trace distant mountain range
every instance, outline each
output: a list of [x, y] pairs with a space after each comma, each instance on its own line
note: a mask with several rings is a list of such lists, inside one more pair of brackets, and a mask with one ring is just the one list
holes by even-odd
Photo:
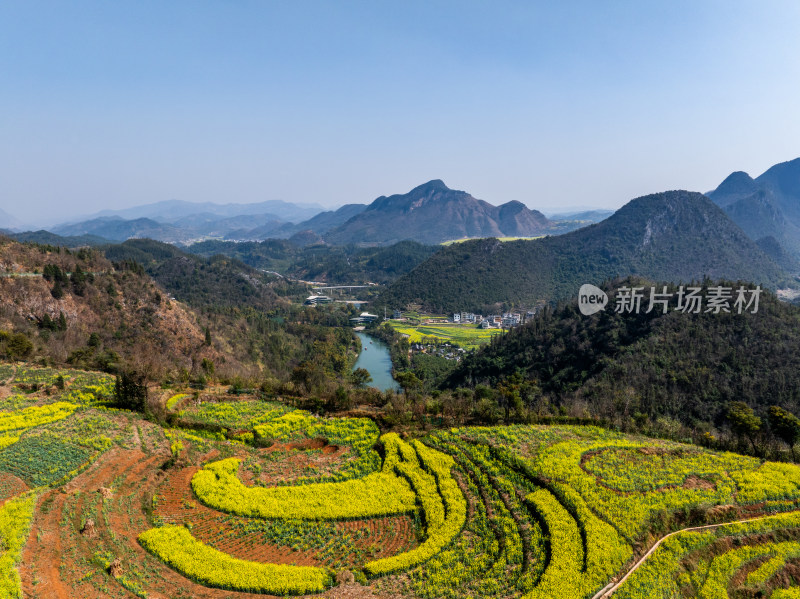
[[20, 242], [30, 242], [40, 244], [65, 247], [70, 248], [77, 248], [87, 246], [99, 246], [106, 245], [113, 242], [111, 240], [93, 235], [63, 236], [58, 235], [45, 230], [29, 231], [19, 233], [10, 232], [4, 233], [9, 237]]
[[352, 218], [365, 211], [369, 207], [365, 204], [347, 204], [335, 210], [323, 212], [304, 222], [297, 225], [298, 230], [309, 230], [319, 234], [323, 234], [342, 225], [347, 222]]
[[317, 204], [296, 204], [275, 200], [249, 204], [230, 204], [196, 203], [175, 200], [171, 200], [116, 211], [106, 210], [87, 219], [51, 227], [51, 232], [68, 237], [91, 235], [115, 241], [122, 241], [132, 238], [149, 238], [170, 243], [187, 244], [206, 238], [251, 239], [264, 239], [272, 236], [286, 238], [303, 229], [292, 222], [302, 222], [319, 214], [325, 209]]
[[85, 220], [63, 224], [50, 229], [53, 233], [71, 238], [89, 236], [118, 241], [134, 238], [148, 238], [170, 243], [186, 245], [206, 239], [218, 239], [234, 241], [259, 241], [267, 239], [291, 239], [302, 245], [325, 243], [334, 244], [389, 245], [406, 239], [433, 245], [453, 239], [499, 236], [533, 236], [562, 233], [606, 217], [601, 211], [575, 214], [573, 218], [560, 220], [548, 219], [541, 213], [515, 201], [498, 206], [476, 199], [466, 192], [451, 190], [439, 179], [415, 188], [407, 194], [379, 197], [370, 204], [347, 204], [335, 210], [324, 210], [318, 204], [295, 204], [279, 201], [270, 201], [253, 204], [230, 204], [194, 203], [172, 200], [117, 211], [104, 211]]
[[588, 210], [568, 212], [558, 213], [551, 214], [548, 218], [555, 220], [565, 220], [578, 221], [599, 222], [604, 220], [613, 214], [614, 210], [599, 209], [597, 210]]
[[171, 221], [161, 221], [148, 217], [125, 219], [118, 215], [99, 217], [80, 222], [60, 225], [52, 228], [53, 233], [66, 237], [91, 237], [114, 241], [123, 241], [134, 238], [148, 238], [173, 244], [188, 244], [208, 238], [236, 241], [255, 241], [273, 238], [285, 239], [306, 231], [319, 235], [340, 224], [367, 207], [350, 204], [342, 207], [335, 211], [323, 211], [309, 219], [296, 224], [286, 221], [271, 213], [222, 216], [209, 212], [200, 212], [183, 216]]
[[754, 179], [744, 172], [738, 171], [731, 174], [713, 191], [706, 194], [720, 207], [754, 240], [771, 237], [787, 252], [796, 258], [800, 258], [800, 158], [794, 160], [773, 166], [761, 175]]
[[21, 221], [4, 210], [0, 209], [0, 229], [7, 231], [17, 230], [24, 226]]
[[93, 217], [117, 216], [128, 220], [142, 218], [149, 218], [164, 223], [173, 223], [181, 219], [200, 214], [206, 214], [226, 218], [239, 216], [269, 214], [282, 221], [300, 221], [308, 219], [325, 209], [320, 205], [315, 203], [292, 203], [279, 200], [272, 200], [254, 203], [240, 203], [218, 204], [209, 202], [199, 203], [177, 200], [169, 200], [118, 210], [106, 210], [98, 213]]
[[573, 297], [583, 283], [599, 283], [622, 276], [637, 275], [653, 280], [686, 282], [706, 277], [751, 281], [773, 288], [789, 279], [785, 271], [703, 194], [684, 191], [673, 191], [636, 198], [604, 221], [566, 234], [537, 240], [502, 242], [493, 239], [470, 241], [445, 247], [388, 287], [377, 302], [390, 308], [400, 308], [415, 303], [437, 312], [465, 310], [496, 310], [513, 305], [531, 306], [541, 302], [552, 302]]
[[224, 239], [234, 241], [258, 241], [268, 239], [286, 239], [300, 233], [309, 232], [316, 235], [320, 235], [344, 223], [349, 219], [367, 208], [366, 204], [347, 204], [335, 210], [321, 212], [309, 219], [296, 224], [289, 222], [273, 222], [254, 228], [243, 228], [230, 232], [224, 236]]
[[[105, 211], [85, 220], [52, 227], [49, 231], [65, 237], [122, 241], [132, 238], [149, 238], [175, 244], [188, 245], [202, 240], [259, 241], [267, 239], [290, 239], [300, 245], [330, 244], [389, 245], [406, 239], [426, 244], [438, 244], [445, 241], [493, 237], [529, 237], [561, 234], [608, 219], [613, 213], [608, 210], [581, 210], [548, 216], [517, 201], [496, 205], [477, 199], [467, 192], [450, 189], [438, 178], [416, 187], [407, 193], [379, 197], [369, 204], [347, 204], [335, 210], [325, 210], [318, 204], [294, 204], [277, 200], [248, 204], [195, 203], [173, 200], [113, 211]], [[725, 179], [718, 188], [706, 194], [765, 252], [785, 269], [794, 272], [800, 271], [800, 164], [799, 158], [772, 167], [754, 180], [745, 172], [735, 172]], [[0, 210], [0, 230], [19, 231], [21, 222]]]
[[406, 194], [379, 197], [365, 209], [325, 234], [326, 241], [333, 244], [389, 244], [404, 240], [413, 240], [429, 244], [435, 244], [452, 239], [483, 237], [536, 236], [559, 231], [559, 225], [548, 219], [540, 212], [528, 209], [523, 203], [514, 201], [498, 206], [477, 199], [465, 192], [450, 189], [440, 180], [432, 180], [411, 190]]
[[117, 216], [112, 217], [102, 217], [79, 223], [54, 227], [52, 232], [58, 235], [67, 237], [88, 236], [100, 237], [114, 241], [122, 241], [132, 238], [151, 238], [174, 243], [184, 241], [185, 232], [174, 226], [160, 223], [149, 218], [139, 218], [131, 220], [126, 220]]

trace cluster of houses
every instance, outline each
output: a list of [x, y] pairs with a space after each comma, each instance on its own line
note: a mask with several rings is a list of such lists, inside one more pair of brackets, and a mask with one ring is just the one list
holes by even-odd
[[450, 360], [460, 361], [462, 356], [466, 353], [466, 349], [454, 347], [448, 342], [440, 344], [434, 343], [411, 343], [410, 348], [411, 352], [417, 352], [426, 353], [430, 355], [435, 355]]
[[501, 315], [493, 315], [485, 316], [468, 312], [453, 313], [451, 320], [455, 323], [478, 324], [482, 329], [497, 328], [509, 328], [517, 326], [521, 324], [527, 319], [535, 315], [535, 311], [529, 311], [523, 316], [520, 312], [505, 313]]

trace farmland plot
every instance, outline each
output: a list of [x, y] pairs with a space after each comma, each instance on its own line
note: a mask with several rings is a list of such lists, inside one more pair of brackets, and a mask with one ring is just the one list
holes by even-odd
[[[659, 537], [695, 524], [720, 523], [721, 527], [678, 533], [666, 539], [612, 595], [622, 597], [792, 597], [800, 573], [800, 467], [588, 427], [554, 426], [469, 427], [432, 432], [416, 440], [383, 433], [368, 419], [319, 418], [273, 401], [207, 402], [186, 408], [181, 418], [194, 428], [164, 429], [131, 413], [95, 407], [97, 400], [68, 402], [65, 394], [93, 396], [105, 383], [87, 374], [84, 387], [75, 384], [81, 375], [71, 374], [61, 394], [24, 393], [35, 400], [0, 412], [7, 444], [0, 452], [0, 508], [29, 500], [32, 512], [12, 528], [27, 541], [4, 564], [3, 576], [31, 597], [245, 598], [304, 593], [337, 596], [336, 579], [347, 569], [370, 596], [560, 599], [589, 598], [624, 573]], [[232, 438], [207, 429], [212, 422], [223, 423]], [[122, 572], [109, 567], [119, 558]]]

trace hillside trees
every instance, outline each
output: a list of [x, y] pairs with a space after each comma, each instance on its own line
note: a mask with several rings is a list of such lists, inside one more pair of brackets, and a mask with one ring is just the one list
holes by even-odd
[[[347, 377], [354, 353], [352, 332], [335, 328], [348, 324], [349, 311], [338, 306], [322, 306], [311, 308], [297, 305], [277, 292], [287, 284], [250, 267], [235, 258], [217, 255], [206, 258], [185, 253], [170, 245], [149, 240], [130, 240], [122, 244], [106, 247], [106, 256], [117, 263], [134, 261], [179, 301], [185, 302], [198, 313], [203, 335], [201, 343], [203, 347], [219, 351], [224, 348], [231, 354], [228, 360], [215, 360], [216, 378], [228, 381], [239, 375], [257, 387], [259, 379], [276, 379], [282, 382], [292, 381], [294, 386], [306, 393], [333, 395], [339, 381]], [[291, 292], [303, 298], [308, 289], [303, 286]]]
[[728, 418], [732, 431], [739, 437], [749, 440], [755, 453], [757, 452], [756, 443], [756, 436], [761, 429], [762, 423], [761, 419], [755, 415], [753, 409], [745, 403], [740, 401], [736, 401], [731, 403], [728, 409]]
[[[495, 387], [518, 373], [527, 381], [535, 381], [540, 388], [543, 400], [577, 415], [585, 409], [588, 417], [607, 418], [624, 427], [636, 416], [649, 427], [664, 417], [693, 428], [724, 425], [729, 403], [742, 400], [754, 409], [758, 417], [765, 418], [769, 405], [779, 405], [793, 413], [800, 413], [800, 360], [800, 308], [780, 302], [771, 294], [763, 291], [758, 313], [685, 313], [674, 310], [674, 299], [669, 312], [620, 314], [609, 308], [589, 318], [580, 314], [574, 302], [541, 311], [531, 322], [516, 328], [464, 359], [442, 386], [448, 389], [485, 384]], [[606, 284], [608, 293], [622, 286], [650, 286], [654, 283], [640, 279], [623, 279]], [[733, 287], [739, 283], [707, 281], [697, 284], [704, 289], [718, 284]]]
[[778, 406], [771, 406], [768, 413], [768, 421], [771, 429], [777, 437], [787, 444], [790, 448], [793, 461], [795, 460], [794, 446], [800, 439], [800, 420], [793, 414]]
[[148, 393], [145, 379], [142, 375], [132, 371], [124, 371], [115, 378], [114, 397], [115, 403], [122, 408], [142, 413], [146, 411]]
[[231, 356], [221, 360], [221, 349], [202, 346], [202, 334], [192, 313], [182, 306], [171, 303], [149, 277], [124, 267], [117, 269], [98, 252], [91, 250], [73, 250], [29, 243], [23, 244], [0, 238], [0, 258], [7, 276], [0, 278], [0, 317], [8, 334], [0, 344], [0, 357], [13, 360], [26, 359], [54, 365], [70, 365], [116, 373], [123, 368], [133, 368], [156, 379], [168, 372], [191, 368], [205, 357], [226, 363], [229, 369], [236, 367], [237, 361]]

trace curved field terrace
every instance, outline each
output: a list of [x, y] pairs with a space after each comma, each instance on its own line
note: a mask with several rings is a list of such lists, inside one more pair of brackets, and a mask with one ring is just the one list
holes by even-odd
[[[417, 438], [380, 431], [372, 420], [361, 418], [321, 418], [283, 404], [246, 397], [231, 401], [200, 400], [176, 413], [179, 426], [165, 427], [107, 405], [110, 381], [100, 374], [27, 368], [7, 373], [11, 387], [1, 403], [0, 515], [6, 550], [1, 556], [3, 596], [48, 598], [102, 597], [163, 599], [284, 596], [449, 598], [484, 597], [539, 599], [689, 597], [724, 598], [795, 597], [800, 565], [800, 467], [584, 426], [465, 427], [430, 432]], [[57, 393], [49, 384], [60, 375], [66, 383]], [[169, 389], [167, 399], [183, 394], [183, 389]]]

